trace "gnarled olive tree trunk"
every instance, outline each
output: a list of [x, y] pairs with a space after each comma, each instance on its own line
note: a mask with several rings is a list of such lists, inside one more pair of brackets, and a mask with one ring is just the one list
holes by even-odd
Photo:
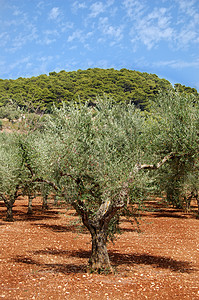
[[197, 218], [199, 218], [199, 195], [198, 191], [196, 191], [195, 196], [195, 198], [197, 202], [198, 211], [197, 212]]
[[6, 204], [7, 209], [6, 216], [6, 221], [9, 222], [13, 222], [14, 221], [13, 214], [13, 203], [8, 202], [10, 203], [7, 205]]
[[54, 203], [52, 203], [56, 206], [58, 206], [58, 197], [56, 193], [55, 192], [53, 199], [54, 197]]
[[115, 216], [118, 212], [120, 210], [124, 207], [124, 200], [127, 196], [128, 190], [128, 184], [125, 183], [123, 188], [116, 199], [112, 202], [113, 201], [108, 200], [101, 204], [99, 208], [94, 215], [89, 213], [85, 206], [84, 202], [80, 200], [73, 203], [73, 205], [77, 212], [81, 215], [83, 223], [87, 228], [91, 234], [92, 242], [92, 251], [91, 256], [89, 260], [89, 266], [88, 271], [98, 273], [109, 273], [114, 271], [111, 265], [107, 249], [107, 243], [109, 224], [110, 222]]
[[91, 272], [95, 272], [99, 273], [104, 272], [112, 272], [113, 270], [111, 266], [111, 265], [107, 249], [107, 232], [108, 228], [105, 227], [107, 226], [101, 226], [96, 224], [96, 226], [89, 226], [90, 234], [91, 232], [92, 242], [92, 251], [91, 256], [89, 260], [89, 271]]
[[79, 215], [81, 215], [82, 221], [89, 231], [91, 235], [92, 241], [92, 249], [91, 256], [88, 263], [89, 264], [88, 269], [89, 272], [102, 273], [108, 273], [113, 271], [110, 261], [107, 249], [107, 245], [108, 229], [109, 223], [114, 216], [115, 216], [117, 212], [124, 205], [120, 206], [114, 206], [110, 204], [110, 201], [103, 203], [95, 214], [93, 215], [87, 210], [85, 205], [83, 201], [79, 200], [72, 203], [73, 206], [76, 210]]
[[6, 214], [6, 221], [8, 222], [12, 222], [14, 221], [13, 216], [13, 206], [17, 197], [17, 193], [16, 191], [14, 195], [6, 196], [4, 194], [0, 194], [0, 196], [4, 202], [7, 209]]
[[48, 210], [48, 194], [43, 194], [42, 208], [42, 210]]
[[8, 199], [4, 199], [4, 203], [5, 203], [7, 209], [6, 214], [6, 221], [9, 222], [14, 222], [13, 213], [13, 206], [15, 202], [15, 197], [11, 197], [8, 201]]
[[32, 202], [35, 197], [35, 195], [33, 194], [28, 194], [28, 208], [27, 213], [28, 215], [32, 215], [33, 213], [32, 206]]

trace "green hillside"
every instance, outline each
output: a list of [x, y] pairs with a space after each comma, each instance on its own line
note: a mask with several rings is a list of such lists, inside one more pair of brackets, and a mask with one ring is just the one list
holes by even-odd
[[[13, 101], [20, 106], [32, 105], [34, 108], [38, 107], [42, 110], [50, 111], [50, 110], [54, 102], [56, 106], [61, 105], [62, 101], [67, 102], [74, 100], [83, 102], [87, 101], [94, 102], [97, 96], [107, 95], [112, 97], [115, 101], [119, 102], [123, 101], [132, 102], [142, 109], [146, 107], [149, 99], [153, 99], [160, 90], [164, 90], [172, 87], [171, 83], [165, 79], [161, 79], [155, 74], [142, 73], [138, 71], [123, 69], [119, 70], [111, 69], [104, 69], [95, 68], [91, 69], [67, 72], [63, 70], [57, 73], [56, 72], [52, 72], [47, 75], [41, 75], [36, 77], [26, 78], [19, 78], [15, 80], [4, 80], [0, 79], [0, 106], [3, 106]], [[181, 91], [197, 94], [197, 90], [177, 84], [176, 83], [176, 88]]]

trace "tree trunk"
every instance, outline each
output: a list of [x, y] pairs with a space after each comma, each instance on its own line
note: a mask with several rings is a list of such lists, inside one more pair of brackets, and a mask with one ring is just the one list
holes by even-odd
[[44, 194], [46, 195], [43, 195], [43, 199], [42, 208], [44, 210], [48, 210], [48, 203], [47, 202], [48, 198], [48, 194]]
[[58, 198], [56, 194], [54, 196], [54, 205], [57, 206], [58, 204]]
[[13, 213], [13, 204], [15, 204], [11, 201], [9, 201], [6, 205], [7, 209], [6, 216], [6, 221], [9, 222], [14, 222]]
[[28, 215], [32, 215], [33, 211], [32, 210], [32, 201], [34, 198], [34, 196], [32, 195], [28, 195], [28, 209], [27, 213]]
[[114, 202], [114, 206], [110, 199], [105, 200], [107, 201], [102, 202], [100, 206], [93, 216], [93, 212], [88, 209], [85, 204], [81, 199], [81, 195], [82, 187], [81, 188], [82, 181], [78, 178], [77, 182], [80, 192], [79, 191], [80, 198], [71, 203], [79, 215], [81, 215], [82, 221], [83, 223], [91, 233], [92, 241], [92, 252], [91, 256], [89, 260], [89, 271], [91, 272], [104, 273], [108, 273], [113, 272], [110, 261], [106, 245], [107, 243], [109, 224], [111, 220], [115, 217], [118, 211], [124, 207], [124, 202], [123, 200], [127, 197], [128, 193], [128, 183], [124, 183], [123, 187]]
[[197, 190], [195, 197], [197, 202], [198, 210], [197, 214], [197, 218], [199, 218], [199, 197], [198, 192]]
[[106, 229], [94, 228], [92, 227], [91, 233], [92, 239], [92, 252], [91, 256], [89, 260], [89, 268], [90, 272], [104, 273], [108, 273], [113, 271], [112, 267], [111, 266], [108, 253], [106, 244], [107, 242], [107, 234]]
[[185, 207], [185, 212], [188, 213], [190, 212], [191, 205], [191, 201], [193, 196], [193, 193], [190, 193], [192, 194], [188, 197], [184, 197], [185, 201], [186, 209]]

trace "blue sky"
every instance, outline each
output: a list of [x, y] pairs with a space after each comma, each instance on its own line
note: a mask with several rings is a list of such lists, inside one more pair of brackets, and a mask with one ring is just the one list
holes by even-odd
[[19, 77], [30, 77], [48, 73], [54, 71], [58, 72], [62, 70], [70, 71], [97, 67], [102, 68], [128, 69], [157, 74], [159, 77], [168, 79], [172, 83], [179, 83], [199, 89], [199, 0], [103, 0], [99, 1], [83, 0], [0, 0], [0, 79], [15, 79]]

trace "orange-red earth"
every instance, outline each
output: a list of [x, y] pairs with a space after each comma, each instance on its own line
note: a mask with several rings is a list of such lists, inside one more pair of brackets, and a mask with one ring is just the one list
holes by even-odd
[[21, 299], [52, 300], [75, 299], [91, 299], [95, 300], [112, 299], [158, 299], [193, 299], [199, 299], [199, 220], [195, 218], [194, 212], [187, 214], [154, 201], [150, 204], [155, 210], [143, 214], [140, 225], [140, 233], [131, 222], [123, 219], [121, 223], [122, 234], [118, 238], [114, 244], [108, 244], [108, 249], [111, 261], [116, 270], [115, 274], [105, 275], [92, 274], [86, 273], [88, 260], [91, 253], [91, 241], [89, 233], [79, 225], [74, 223], [78, 218], [73, 211], [68, 209], [63, 205], [55, 208], [51, 202], [49, 211], [42, 211], [40, 198], [33, 200], [33, 209], [34, 213], [31, 217], [26, 215], [27, 207], [27, 199], [17, 200], [14, 207], [15, 222], [11, 223], [5, 222], [5, 209], [4, 204], [0, 202], [0, 299], [16, 300]]

